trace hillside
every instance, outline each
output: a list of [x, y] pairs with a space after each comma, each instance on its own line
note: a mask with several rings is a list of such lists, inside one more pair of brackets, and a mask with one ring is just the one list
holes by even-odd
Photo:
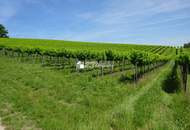
[[[186, 97], [180, 85], [180, 69], [175, 67], [174, 59], [176, 54], [176, 49], [162, 46], [122, 45], [94, 43], [76, 43], [60, 41], [42, 40], [10, 39], [1, 39], [0, 42], [0, 107], [0, 115], [3, 125], [7, 129], [27, 129], [46, 130], [50, 129], [85, 130], [123, 130], [128, 129], [132, 130], [157, 129], [161, 130], [172, 129], [182, 129], [186, 130], [190, 129], [190, 122], [189, 118], [190, 102], [188, 97], [189, 89]], [[93, 51], [104, 53], [105, 57], [96, 63], [100, 66], [90, 68], [85, 68], [82, 70], [76, 70], [76, 65], [75, 58], [78, 58], [78, 54], [85, 50], [89, 51], [85, 55], [89, 54]], [[91, 58], [81, 59], [81, 61], [85, 60], [86, 64], [93, 62], [99, 59], [89, 56]], [[74, 56], [67, 57], [68, 50], [77, 50]], [[57, 54], [67, 50], [67, 53], [61, 56]], [[44, 49], [47, 51], [52, 53], [44, 53]], [[34, 48], [39, 50], [32, 51]], [[190, 82], [188, 78], [188, 87]], [[122, 57], [118, 59], [118, 55]], [[176, 79], [171, 78], [176, 76]]]

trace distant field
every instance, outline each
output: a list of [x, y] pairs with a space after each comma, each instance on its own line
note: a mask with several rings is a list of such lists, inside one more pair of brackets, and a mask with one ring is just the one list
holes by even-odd
[[8, 39], [0, 39], [0, 46], [16, 47], [21, 48], [38, 48], [46, 50], [59, 50], [63, 49], [74, 50], [81, 50], [100, 51], [104, 51], [109, 49], [113, 51], [122, 52], [130, 51], [134, 49], [134, 50], [138, 50], [155, 53], [158, 53], [168, 49], [170, 47], [164, 46], [146, 45], [141, 45], [123, 44], [119, 44], [103, 43], [85, 42], [70, 41], [54, 40], [50, 40], [32, 39], [19, 39], [12, 38]]

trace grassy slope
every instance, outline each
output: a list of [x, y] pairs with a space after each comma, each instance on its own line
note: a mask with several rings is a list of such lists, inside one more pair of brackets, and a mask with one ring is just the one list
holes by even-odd
[[145, 48], [148, 52], [149, 51], [152, 49], [159, 47], [160, 46], [146, 45], [140, 45], [124, 44], [120, 44], [102, 43], [86, 42], [81, 42], [77, 41], [73, 42], [71, 41], [53, 40], [32, 39], [17, 39], [13, 38], [7, 39], [2, 39], [1, 37], [0, 41], [0, 45], [3, 45], [13, 47], [18, 47], [23, 48], [21, 47], [34, 48], [51, 49], [62, 49], [64, 48], [73, 50], [72, 49], [76, 50], [77, 49], [81, 50], [80, 49], [92, 50], [97, 51], [111, 49], [117, 51], [125, 51], [133, 48], [134, 49], [144, 50]]
[[[88, 124], [89, 120], [96, 120], [97, 116], [101, 116], [101, 113], [110, 109], [121, 102], [124, 95], [131, 94], [135, 88], [128, 88], [123, 84], [119, 84], [117, 79], [116, 81], [114, 77], [105, 77], [103, 81], [101, 78], [97, 79], [93, 79], [87, 75], [73, 74], [67, 74], [67, 72], [58, 72], [45, 69], [37, 65], [22, 64], [12, 63], [12, 61], [5, 58], [1, 58], [0, 63], [0, 74], [2, 75], [0, 78], [0, 92], [1, 112], [3, 118], [5, 122], [14, 127], [19, 129], [24, 122], [25, 124], [25, 120], [32, 120], [38, 126], [44, 128], [66, 128], [73, 129], [81, 126], [81, 124]], [[29, 118], [25, 119], [23, 117]]]
[[3, 123], [10, 127], [20, 130], [22, 128], [29, 128], [34, 129], [38, 128], [49, 129], [61, 128], [71, 130], [77, 129], [86, 130], [92, 129], [103, 130], [146, 129], [156, 129], [160, 130], [189, 128], [189, 101], [181, 93], [175, 94], [168, 94], [162, 91], [161, 86], [165, 77], [171, 68], [171, 64], [167, 65], [147, 74], [144, 78], [139, 81], [135, 88], [133, 84], [127, 84], [119, 83], [118, 80], [119, 75], [114, 75], [114, 77], [106, 76], [103, 78], [91, 78], [91, 76], [84, 74], [71, 73], [64, 71], [56, 71], [43, 68], [37, 65], [25, 64], [19, 64], [10, 59], [0, 57], [0, 116], [3, 120]]

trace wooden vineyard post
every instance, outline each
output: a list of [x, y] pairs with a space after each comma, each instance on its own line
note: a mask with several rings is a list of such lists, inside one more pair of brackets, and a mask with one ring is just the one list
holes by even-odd
[[111, 73], [113, 73], [114, 69], [114, 61], [112, 61], [111, 66]]
[[25, 62], [25, 53], [23, 51], [22, 58], [22, 62]]
[[20, 56], [20, 62], [19, 60], [20, 64], [22, 62], [23, 54], [21, 51]]
[[135, 65], [135, 83], [137, 79], [138, 68], [137, 70], [137, 62]]
[[101, 74], [103, 77], [103, 68], [104, 68], [102, 64], [101, 69]]
[[78, 59], [75, 59], [76, 72], [78, 72], [77, 63], [78, 63]]
[[136, 67], [134, 65], [134, 82], [135, 84], [136, 76]]
[[38, 63], [38, 55], [39, 54], [35, 53], [35, 64]]
[[122, 73], [124, 71], [125, 61], [123, 57], [122, 66]]
[[183, 72], [182, 76], [183, 74], [183, 78], [184, 90], [186, 93], [187, 89], [187, 79], [188, 69], [188, 65], [186, 65], [188, 64], [184, 65], [183, 70], [182, 74]]
[[35, 64], [35, 54], [32, 55], [33, 64]]
[[138, 73], [138, 69], [137, 65], [138, 63], [136, 61], [135, 68], [135, 82], [136, 84]]
[[51, 56], [49, 56], [48, 59], [48, 65], [52, 64], [51, 63]]
[[100, 75], [103, 76], [103, 61], [101, 61], [100, 70]]
[[42, 55], [42, 57], [41, 64], [44, 65], [44, 55]]
[[5, 48], [3, 48], [2, 50], [2, 54], [4, 57], [5, 53]]
[[110, 73], [112, 73], [112, 61], [109, 62], [110, 66]]
[[62, 63], [60, 64], [62, 64], [62, 68], [64, 68], [65, 58], [63, 55], [62, 59]]
[[61, 57], [59, 55], [58, 59], [58, 63], [60, 67], [61, 65], [61, 61], [60, 63]]
[[85, 73], [86, 67], [86, 59], [84, 59], [84, 69], [83, 69]]
[[20, 52], [18, 52], [18, 60], [16, 61], [20, 62]]
[[134, 68], [134, 87], [136, 87], [137, 74], [137, 68], [135, 63]]

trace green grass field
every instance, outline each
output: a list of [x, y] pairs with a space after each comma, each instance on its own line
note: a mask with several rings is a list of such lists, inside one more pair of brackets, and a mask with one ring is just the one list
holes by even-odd
[[[103, 76], [96, 77], [92, 77], [91, 72], [77, 73], [79, 72], [71, 72], [67, 69], [59, 70], [43, 67], [39, 64], [32, 64], [29, 62], [19, 62], [7, 56], [0, 56], [0, 116], [3, 126], [9, 130], [61, 130], [190, 130], [190, 102], [189, 93], [184, 93], [183, 91], [179, 91], [172, 93], [168, 93], [162, 88], [165, 87], [173, 88], [172, 83], [177, 81], [168, 80], [173, 76], [178, 78], [180, 75], [179, 68], [177, 68], [176, 75], [171, 75], [174, 65], [173, 59], [166, 64], [144, 74], [136, 83], [132, 82], [121, 82], [120, 79], [122, 73], [128, 73], [128, 71], [124, 72], [119, 72]], [[16, 39], [4, 39], [0, 41], [0, 45], [23, 47], [42, 47], [50, 49], [63, 48], [73, 48], [75, 49], [81, 47], [87, 49], [93, 48], [98, 49], [103, 49], [108, 47], [121, 51], [126, 51], [126, 48], [133, 46], [134, 49], [143, 48], [149, 49], [154, 46], [126, 45], [103, 44], [97, 43], [82, 43], [58, 41], [52, 41]], [[175, 57], [175, 50], [171, 48], [167, 48], [165, 55], [169, 55]], [[164, 84], [167, 80], [172, 81], [168, 83]], [[188, 81], [188, 88], [190, 81], [190, 75]]]
[[13, 128], [18, 130], [22, 129], [63, 129], [74, 130], [78, 129], [85, 130], [93, 129], [97, 130], [138, 129], [189, 129], [189, 109], [187, 109], [189, 105], [189, 101], [180, 94], [173, 94], [171, 95], [164, 92], [161, 88], [162, 81], [164, 80], [165, 76], [171, 68], [171, 64], [168, 64], [156, 70], [146, 74], [143, 79], [141, 79], [135, 87], [133, 83], [120, 83], [118, 79], [119, 75], [110, 76], [95, 78], [85, 74], [71, 73], [64, 71], [56, 71], [43, 68], [38, 65], [24, 64], [18, 64], [11, 60], [1, 56], [0, 61], [0, 71], [1, 75], [0, 80], [0, 115], [5, 126], [9, 129]]

